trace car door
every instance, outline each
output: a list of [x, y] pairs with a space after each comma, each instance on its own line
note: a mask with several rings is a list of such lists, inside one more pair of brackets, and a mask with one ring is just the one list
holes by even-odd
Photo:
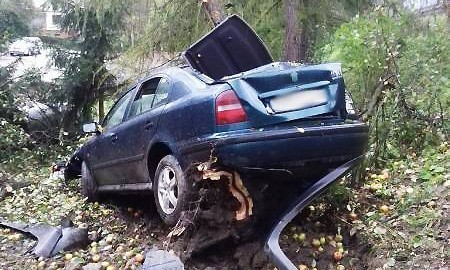
[[125, 142], [120, 139], [118, 135], [122, 130], [123, 121], [131, 101], [134, 96], [135, 88], [132, 88], [117, 101], [108, 113], [102, 124], [103, 132], [97, 136], [91, 146], [91, 150], [88, 154], [88, 158], [92, 173], [99, 186], [106, 185], [115, 185], [125, 183], [125, 175], [117, 165], [121, 164], [121, 158], [127, 154], [123, 152], [127, 149], [121, 145]]
[[126, 174], [126, 180], [128, 184], [135, 184], [135, 187], [131, 186], [132, 189], [144, 189], [150, 187], [145, 184], [149, 184], [148, 166], [146, 162], [146, 157], [149, 145], [155, 134], [157, 127], [159, 118], [164, 109], [167, 99], [170, 86], [170, 82], [166, 76], [155, 76], [142, 83], [140, 88], [130, 106], [124, 125], [123, 131], [118, 134], [125, 141], [130, 142], [127, 146], [126, 157], [123, 158], [125, 162], [121, 167]]

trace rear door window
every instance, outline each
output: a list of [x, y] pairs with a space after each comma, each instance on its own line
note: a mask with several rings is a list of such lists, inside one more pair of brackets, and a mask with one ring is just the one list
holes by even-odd
[[160, 79], [157, 89], [155, 93], [155, 96], [153, 101], [152, 108], [159, 107], [157, 106], [163, 105], [167, 103], [168, 93], [170, 88], [170, 84], [168, 80], [164, 77]]
[[166, 78], [161, 77], [157, 77], [149, 80], [143, 83], [132, 104], [130, 110], [128, 117], [132, 117], [143, 113], [153, 108], [166, 104], [168, 95], [168, 92], [170, 87], [169, 82]]

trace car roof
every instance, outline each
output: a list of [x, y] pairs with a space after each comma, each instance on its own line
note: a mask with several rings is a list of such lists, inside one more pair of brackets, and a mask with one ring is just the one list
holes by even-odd
[[189, 80], [196, 80], [208, 84], [214, 83], [214, 80], [197, 71], [186, 65], [180, 65], [178, 66], [166, 67], [162, 68], [158, 68], [153, 70], [147, 75], [138, 80], [139, 81], [131, 86], [133, 87], [136, 85], [153, 77], [160, 75], [166, 75], [172, 78], [176, 78], [178, 79], [185, 78]]

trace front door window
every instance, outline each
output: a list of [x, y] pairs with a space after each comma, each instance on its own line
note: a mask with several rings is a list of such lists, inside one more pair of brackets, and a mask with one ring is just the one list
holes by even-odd
[[116, 103], [106, 116], [104, 121], [103, 124], [103, 128], [106, 130], [119, 124], [122, 122], [127, 106], [132, 95], [133, 90], [131, 90], [121, 98]]

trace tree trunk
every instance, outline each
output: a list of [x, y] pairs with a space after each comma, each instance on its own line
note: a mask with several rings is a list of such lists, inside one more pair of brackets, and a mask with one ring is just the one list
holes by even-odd
[[105, 115], [104, 104], [104, 94], [102, 89], [99, 89], [98, 106], [98, 120], [100, 123], [103, 119]]
[[450, 28], [450, 0], [443, 0], [444, 2], [445, 7], [446, 5], [447, 17], [447, 30], [449, 30]]
[[309, 62], [310, 58], [309, 56], [310, 44], [311, 40], [310, 39], [309, 34], [306, 27], [302, 25], [301, 30], [300, 44], [299, 47], [300, 47], [299, 58], [298, 60], [304, 62]]
[[202, 1], [202, 5], [211, 21], [213, 22], [214, 26], [218, 25], [219, 23], [225, 19], [225, 14], [219, 0], [200, 0]]
[[298, 17], [298, 13], [300, 4], [300, 0], [284, 0], [285, 31], [284, 41], [283, 60], [288, 61], [297, 62], [301, 60], [301, 54], [300, 56], [301, 48], [301, 40], [302, 32], [299, 24]]

